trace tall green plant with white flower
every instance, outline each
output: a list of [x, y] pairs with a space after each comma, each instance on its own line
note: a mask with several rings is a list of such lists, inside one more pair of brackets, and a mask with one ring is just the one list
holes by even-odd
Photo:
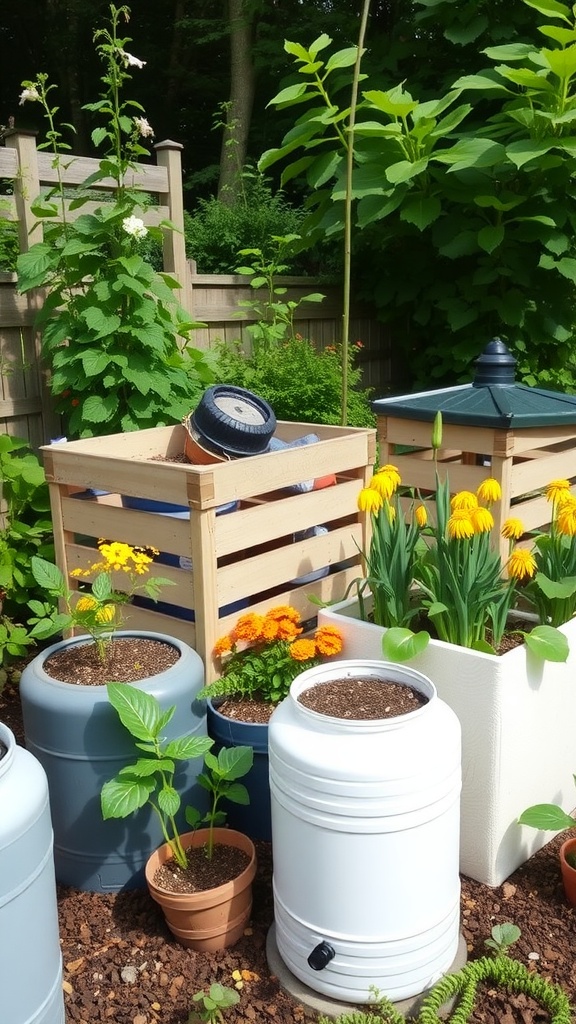
[[[156, 272], [141, 252], [141, 243], [148, 233], [161, 243], [163, 228], [172, 228], [168, 221], [147, 229], [141, 215], [147, 198], [130, 187], [129, 180], [137, 159], [149, 155], [144, 143], [155, 135], [138, 102], [122, 99], [122, 88], [131, 77], [130, 68], [142, 69], [146, 64], [126, 49], [131, 39], [119, 37], [119, 24], [129, 18], [129, 8], [110, 6], [110, 27], [98, 29], [93, 37], [104, 68], [101, 98], [84, 106], [103, 121], [92, 133], [93, 146], [105, 150], [97, 171], [86, 179], [80, 192], [69, 201], [66, 190], [66, 170], [73, 158], [65, 156], [71, 151], [57, 123], [58, 107], [53, 100], [54, 87], [43, 73], [24, 83], [20, 101], [40, 103], [47, 123], [46, 139], [38, 148], [51, 150], [57, 181], [53, 188], [34, 202], [32, 212], [44, 224], [43, 239], [18, 258], [17, 268], [20, 292], [42, 287], [48, 292], [36, 323], [42, 332], [43, 353], [50, 370], [50, 387], [67, 436], [86, 437], [178, 422], [197, 402], [204, 388], [214, 380], [211, 358], [190, 345], [190, 335], [195, 325], [174, 296], [180, 285], [170, 274]], [[77, 211], [91, 201], [100, 182], [108, 193], [111, 179], [113, 202], [77, 215]]]

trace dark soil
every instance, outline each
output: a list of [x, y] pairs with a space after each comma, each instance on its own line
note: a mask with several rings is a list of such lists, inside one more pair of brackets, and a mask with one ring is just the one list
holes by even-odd
[[299, 695], [298, 700], [302, 705], [318, 713], [342, 719], [367, 720], [383, 719], [403, 715], [418, 709], [428, 703], [427, 698], [413, 687], [384, 679], [377, 679], [373, 678], [347, 678], [328, 681], [305, 690]]
[[78, 685], [105, 685], [108, 681], [123, 682], [135, 682], [157, 674], [169, 668], [178, 661], [180, 655], [178, 649], [166, 643], [139, 637], [134, 638], [116, 637], [105, 643], [104, 656], [100, 657], [96, 644], [92, 642], [72, 645], [56, 652], [45, 660], [43, 668], [47, 674], [60, 681]]
[[[145, 891], [126, 892], [115, 896], [81, 892], [65, 887], [57, 888], [68, 1024], [187, 1024], [193, 994], [217, 981], [226, 986], [239, 985], [240, 1003], [225, 1011], [225, 1024], [301, 1024], [318, 1019], [280, 990], [278, 980], [271, 975], [266, 956], [266, 937], [273, 920], [271, 846], [256, 842], [258, 861], [252, 921], [241, 940], [231, 949], [215, 953], [198, 953], [181, 947], [166, 929], [161, 911]], [[566, 905], [556, 855], [565, 832], [532, 858], [496, 890], [462, 877], [461, 927], [471, 959], [486, 954], [484, 943], [496, 923], [513, 922], [521, 928], [521, 937], [510, 952], [525, 965], [564, 988], [576, 1005], [576, 909]], [[522, 995], [506, 995], [489, 988], [480, 991], [470, 1024], [546, 1024], [547, 1016]], [[0, 698], [0, 720], [13, 730], [19, 742], [23, 742], [18, 687], [8, 684]]]

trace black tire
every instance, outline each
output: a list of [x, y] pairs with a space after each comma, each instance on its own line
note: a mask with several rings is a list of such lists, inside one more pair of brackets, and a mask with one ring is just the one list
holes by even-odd
[[276, 428], [276, 417], [270, 405], [259, 396], [245, 389], [228, 385], [215, 385], [207, 390], [191, 416], [192, 425], [199, 435], [206, 440], [208, 446], [232, 455], [243, 456], [259, 454], [265, 451]]

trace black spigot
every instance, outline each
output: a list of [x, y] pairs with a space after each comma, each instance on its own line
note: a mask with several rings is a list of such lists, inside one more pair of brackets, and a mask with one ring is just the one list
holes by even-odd
[[335, 951], [331, 945], [326, 941], [322, 941], [311, 952], [307, 959], [308, 964], [313, 970], [318, 971], [324, 969], [327, 965], [335, 956]]

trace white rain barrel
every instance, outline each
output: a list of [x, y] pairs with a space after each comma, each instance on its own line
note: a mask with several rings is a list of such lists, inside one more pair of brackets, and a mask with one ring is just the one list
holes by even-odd
[[35, 757], [17, 744], [11, 731], [0, 722], [0, 1016], [3, 1024], [64, 1024], [65, 1017], [62, 986], [62, 972], [53, 855], [53, 841], [46, 775]]
[[[437, 697], [434, 685], [423, 674], [401, 665], [359, 660], [328, 663], [303, 672], [292, 684], [289, 696], [274, 710], [269, 726], [275, 932], [278, 951], [287, 968], [311, 989], [342, 1002], [368, 1003], [372, 985], [394, 1002], [418, 995], [436, 982], [453, 963], [458, 949], [460, 912], [459, 835], [461, 772], [460, 727], [455, 713]], [[362, 678], [375, 676], [409, 684], [428, 697], [428, 703], [413, 712], [386, 719], [344, 719], [314, 712], [298, 702], [298, 695], [311, 686], [347, 677]]]

